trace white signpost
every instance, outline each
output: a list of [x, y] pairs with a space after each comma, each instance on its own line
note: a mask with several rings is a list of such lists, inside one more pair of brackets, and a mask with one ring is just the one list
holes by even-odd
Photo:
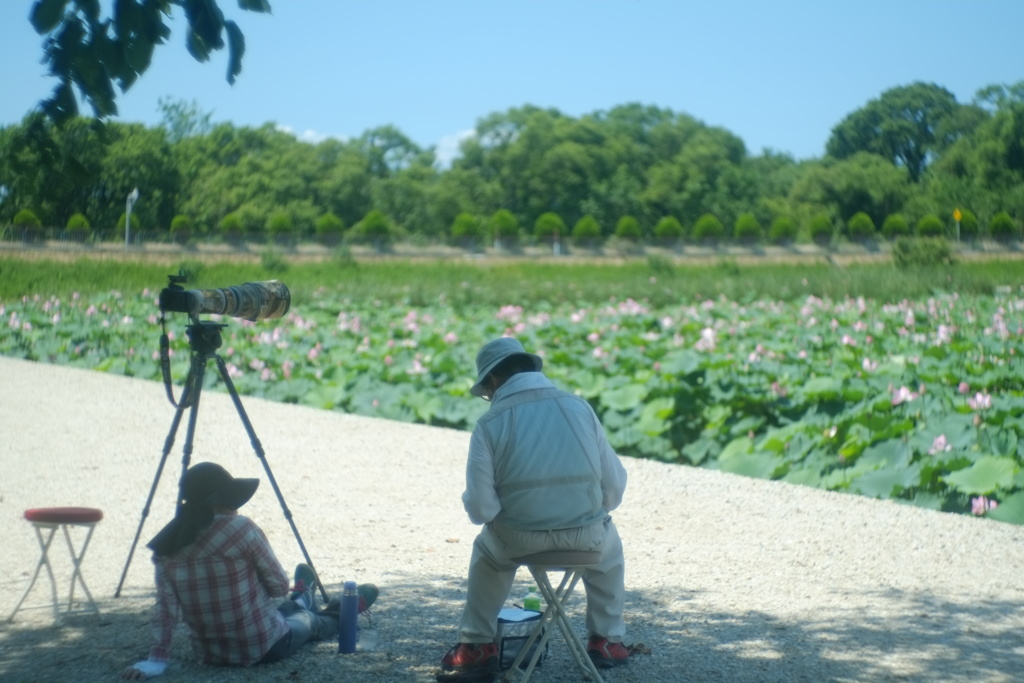
[[127, 197], [126, 204], [125, 244], [125, 251], [129, 251], [130, 237], [130, 222], [132, 206], [139, 199], [139, 191], [137, 187], [132, 190]]

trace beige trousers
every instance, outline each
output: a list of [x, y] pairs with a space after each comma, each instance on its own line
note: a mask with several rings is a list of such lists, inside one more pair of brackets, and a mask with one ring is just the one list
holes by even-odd
[[616, 528], [609, 516], [605, 521], [591, 526], [553, 531], [525, 531], [510, 529], [495, 523], [487, 524], [474, 541], [468, 576], [467, 598], [460, 625], [460, 643], [489, 643], [495, 640], [498, 614], [508, 598], [516, 575], [517, 567], [509, 558], [551, 550], [599, 550], [601, 554], [600, 564], [584, 573], [583, 580], [587, 598], [586, 625], [589, 636], [605, 637], [612, 642], [622, 642], [625, 635], [623, 612], [625, 598], [623, 547]]

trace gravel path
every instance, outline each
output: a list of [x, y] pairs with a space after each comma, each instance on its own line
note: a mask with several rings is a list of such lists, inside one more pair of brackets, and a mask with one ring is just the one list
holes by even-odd
[[[627, 458], [630, 481], [623, 506], [614, 515], [626, 547], [628, 642], [643, 642], [651, 651], [605, 677], [611, 683], [665, 681], [1024, 681], [1024, 528], [795, 486]], [[195, 662], [181, 633], [166, 681], [430, 681], [442, 655], [455, 640], [474, 528], [459, 503], [469, 433], [345, 415], [243, 397], [243, 403], [297, 527], [330, 593], [346, 579], [377, 582], [382, 592], [366, 640], [377, 640], [374, 649], [343, 658], [328, 642], [307, 647], [290, 661], [248, 670], [206, 668]], [[83, 572], [103, 614], [71, 616], [62, 627], [53, 626], [44, 576], [13, 623], [0, 622], [0, 681], [110, 681], [147, 651], [152, 576], [148, 554], [140, 549], [130, 563], [121, 598], [113, 598], [175, 415], [159, 383], [0, 358], [0, 619], [5, 619], [21, 595], [38, 556], [37, 542], [22, 514], [26, 508], [66, 505], [98, 507], [105, 511], [85, 560]], [[216, 460], [237, 476], [260, 477], [264, 482], [244, 512], [262, 524], [286, 569], [302, 559], [297, 543], [229, 397], [214, 390], [203, 392], [192, 461]], [[141, 547], [170, 516], [187, 432], [182, 423], [142, 531]], [[580, 681], [557, 635], [550, 656], [534, 681]], [[59, 591], [66, 596], [70, 568], [64, 547], [54, 546]], [[575, 599], [577, 625], [582, 630], [582, 591]], [[516, 584], [523, 593], [530, 579], [523, 569]]]

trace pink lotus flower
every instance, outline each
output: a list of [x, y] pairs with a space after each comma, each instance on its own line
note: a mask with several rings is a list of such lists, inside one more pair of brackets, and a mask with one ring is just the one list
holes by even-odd
[[984, 410], [992, 407], [991, 395], [980, 392], [977, 392], [973, 398], [968, 398], [967, 403], [974, 410]]
[[907, 387], [903, 386], [893, 392], [892, 405], [895, 406], [902, 404], [902, 403], [911, 401], [917, 398], [918, 394], [910, 391]]
[[960, 382], [958, 386], [958, 393], [965, 394], [969, 393], [970, 388], [968, 382]]
[[948, 443], [947, 439], [944, 434], [941, 434], [935, 438], [929, 453], [933, 455], [942, 452], [947, 452], [952, 450], [952, 445]]
[[981, 516], [998, 507], [997, 501], [989, 499], [983, 496], [972, 498], [971, 505], [971, 511], [973, 515]]

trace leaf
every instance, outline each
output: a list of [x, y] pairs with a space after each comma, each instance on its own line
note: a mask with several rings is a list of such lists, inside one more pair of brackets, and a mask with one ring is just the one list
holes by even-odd
[[680, 375], [684, 376], [689, 375], [697, 371], [701, 365], [701, 358], [696, 352], [689, 350], [669, 352], [660, 362], [662, 372], [673, 375]]
[[1016, 524], [1024, 524], [1024, 491], [1020, 491], [1006, 497], [996, 508], [986, 513], [985, 517], [998, 521]]
[[833, 397], [839, 394], [841, 387], [841, 383], [833, 377], [814, 377], [806, 382], [803, 386], [802, 390], [807, 397], [820, 399]]
[[982, 456], [973, 465], [947, 475], [943, 478], [945, 482], [957, 490], [967, 494], [989, 494], [1001, 488], [1007, 488], [1011, 486], [1018, 467], [1016, 461], [1012, 458], [992, 456]]
[[601, 395], [601, 402], [606, 406], [614, 410], [629, 410], [639, 405], [646, 396], [647, 392], [646, 386], [639, 384], [627, 384], [625, 386], [607, 391]]
[[728, 459], [719, 459], [720, 471], [762, 479], [771, 479], [779, 469], [785, 465], [785, 461], [781, 458], [768, 453], [754, 453], [748, 454], [736, 455]]
[[753, 447], [753, 441], [749, 438], [745, 436], [734, 439], [724, 448], [719, 456], [719, 461], [727, 460], [731, 458], [750, 453]]
[[229, 55], [227, 81], [233, 85], [238, 75], [242, 69], [242, 58], [245, 52], [245, 39], [240, 29], [234, 21], [226, 21], [224, 25], [225, 27], [228, 39]]
[[50, 32], [59, 25], [64, 15], [66, 5], [68, 0], [37, 0], [31, 10], [30, 17], [30, 21], [37, 33], [41, 34], [46, 34]]
[[648, 402], [643, 407], [640, 418], [637, 424], [637, 429], [650, 436], [656, 436], [666, 431], [670, 426], [669, 419], [673, 415], [675, 403], [673, 398], [661, 397]]
[[271, 8], [268, 0], [238, 0], [239, 7], [244, 10], [265, 13], [271, 13]]

